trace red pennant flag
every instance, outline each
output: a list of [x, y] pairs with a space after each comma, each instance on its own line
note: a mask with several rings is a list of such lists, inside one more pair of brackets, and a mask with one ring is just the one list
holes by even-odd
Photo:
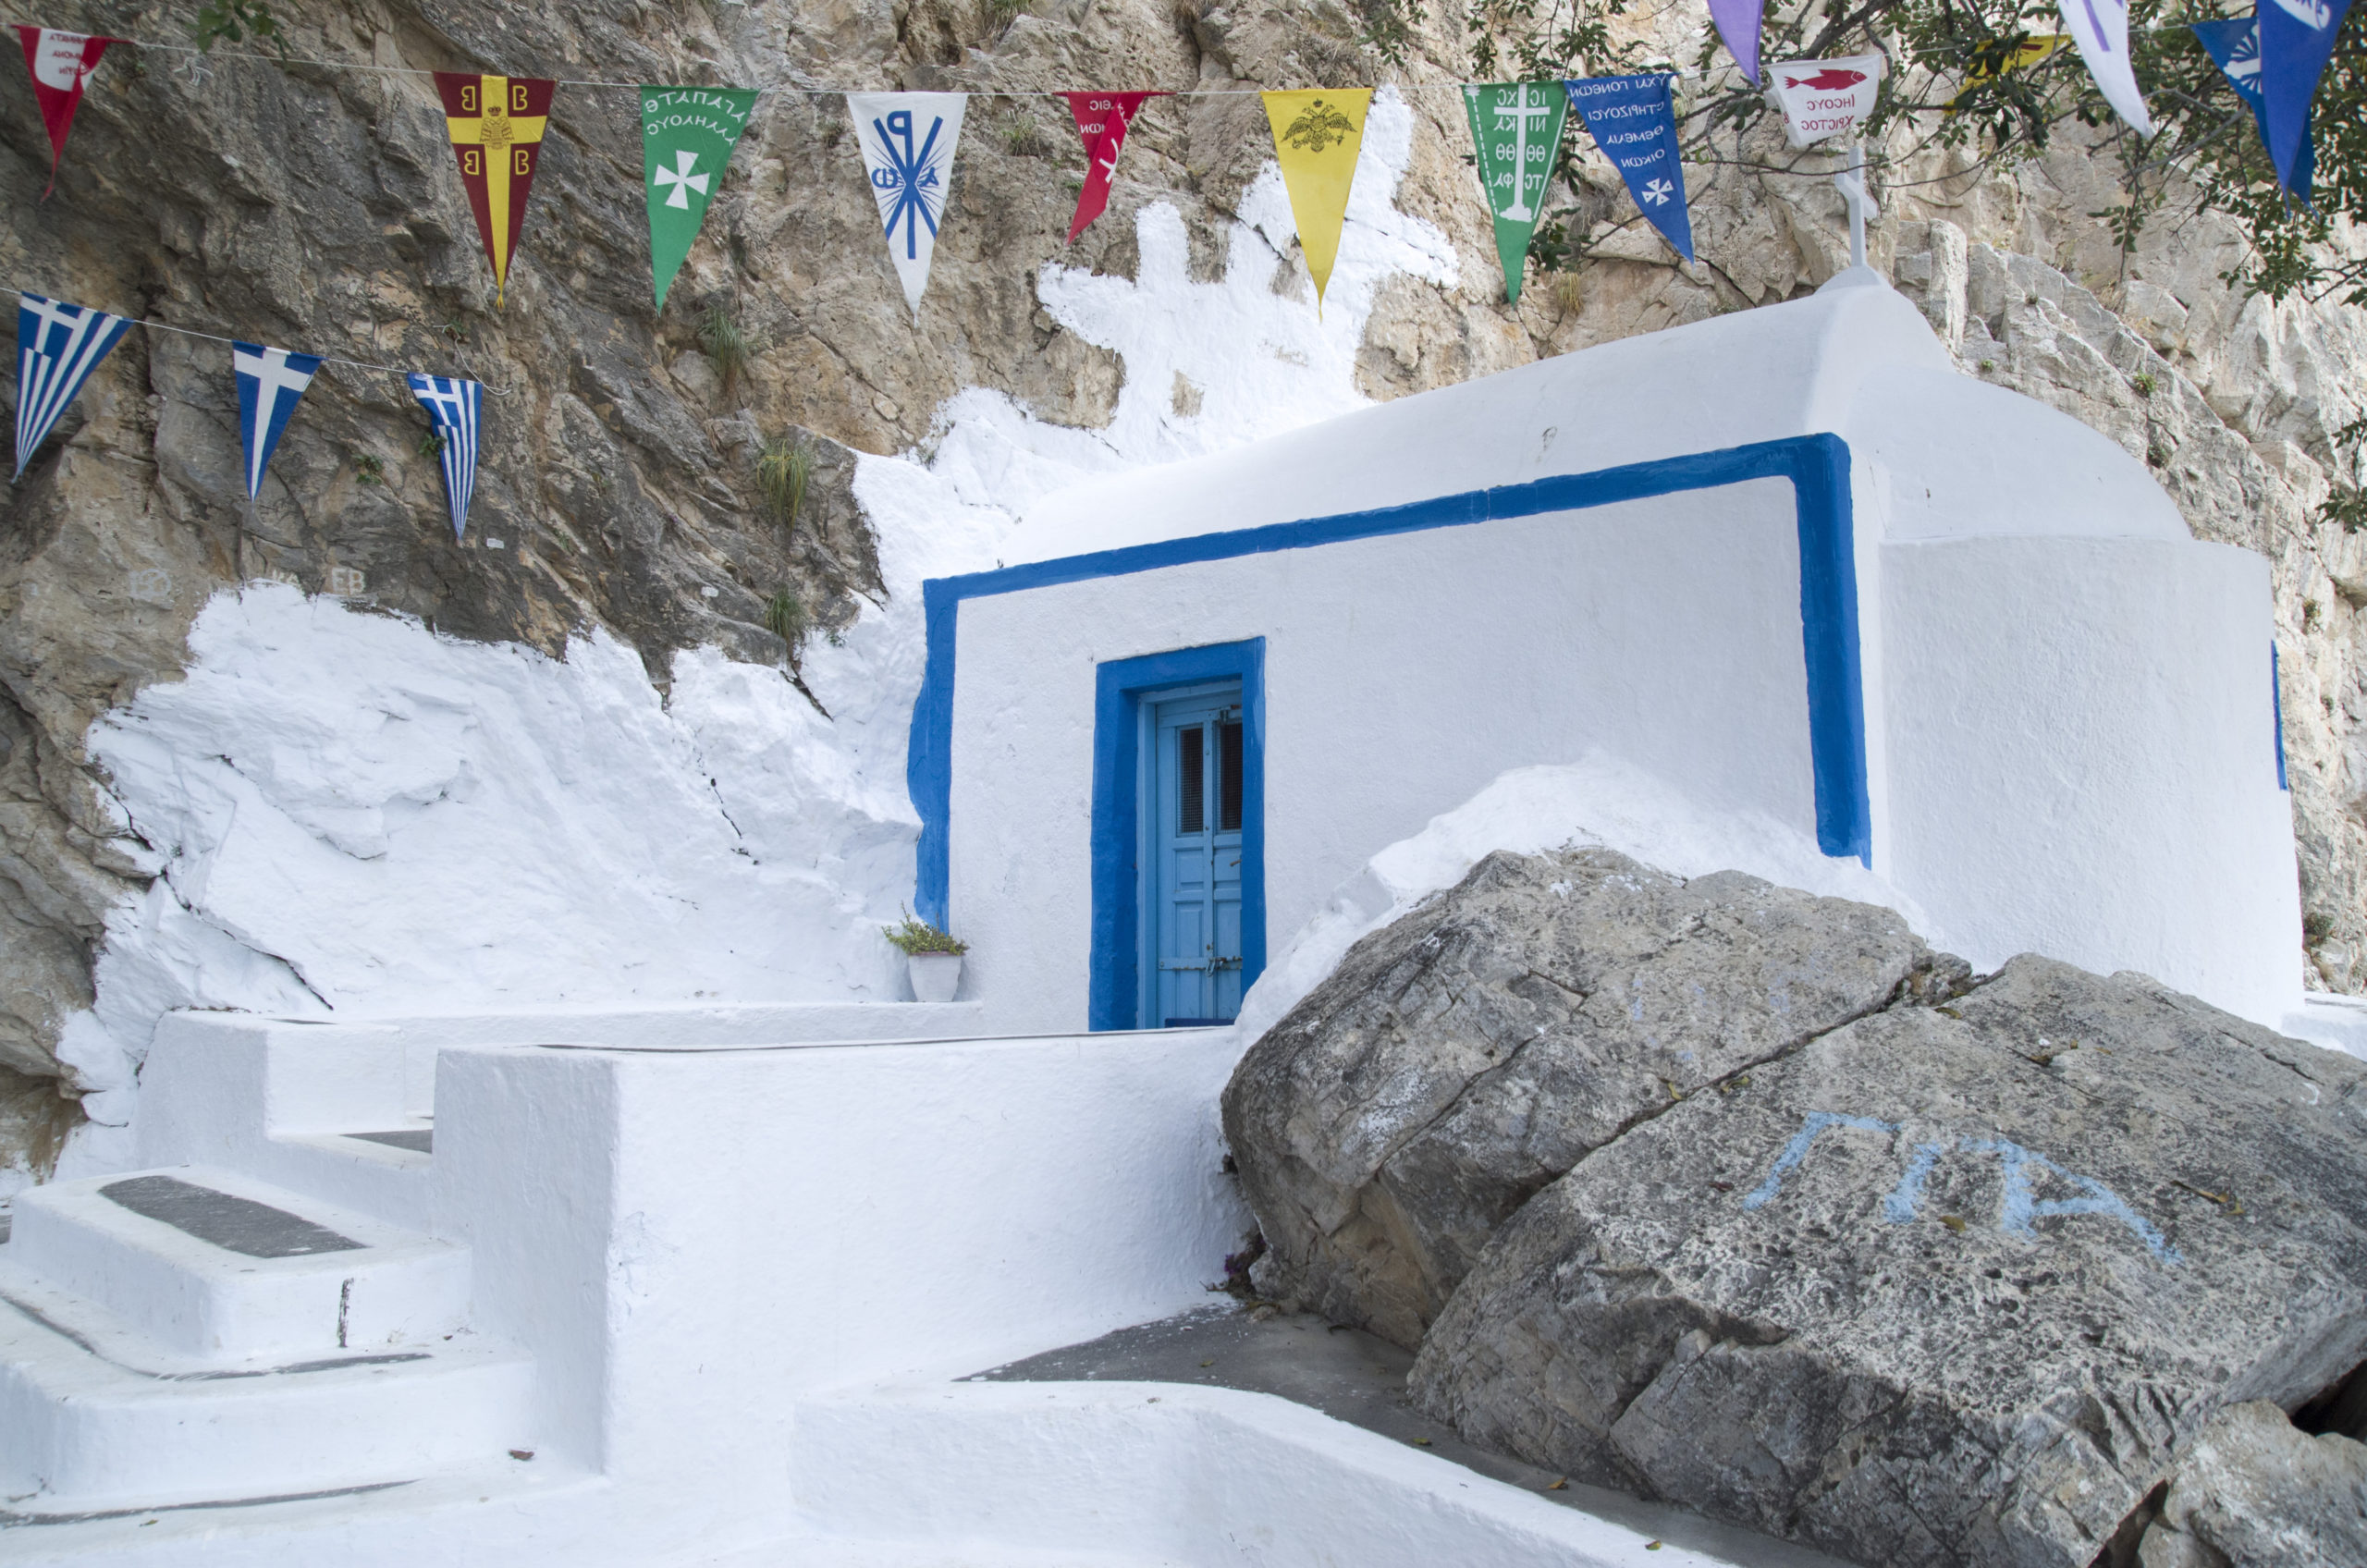
[[1169, 95], [1163, 92], [1132, 92], [1111, 93], [1073, 92], [1065, 93], [1082, 138], [1088, 161], [1087, 172], [1068, 238], [1070, 244], [1105, 210], [1116, 161], [1133, 118], [1147, 97]]
[[53, 150], [51, 178], [43, 199], [53, 190], [58, 163], [85, 86], [109, 44], [128, 41], [105, 36], [92, 36], [18, 24], [30, 73]]
[[434, 75], [448, 115], [448, 129], [486, 252], [496, 273], [498, 302], [519, 237], [556, 84], [550, 80], [438, 72]]

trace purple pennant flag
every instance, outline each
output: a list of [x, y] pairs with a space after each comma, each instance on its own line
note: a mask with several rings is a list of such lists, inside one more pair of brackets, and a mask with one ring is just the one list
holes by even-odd
[[1760, 50], [1764, 0], [1709, 0], [1711, 18], [1722, 41], [1754, 87], [1760, 85]]
[[2295, 188], [2295, 173], [2309, 136], [2311, 104], [2350, 0], [2263, 0], [2257, 8], [2260, 59], [2261, 118], [2273, 165], [2279, 179], [2288, 190]]

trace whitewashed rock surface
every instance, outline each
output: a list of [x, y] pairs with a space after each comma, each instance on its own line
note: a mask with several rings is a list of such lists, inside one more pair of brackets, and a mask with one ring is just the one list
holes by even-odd
[[[901, 308], [836, 97], [785, 90], [761, 106], [663, 318], [650, 309], [632, 95], [564, 88], [505, 311], [492, 309], [488, 277], [426, 79], [115, 52], [85, 98], [55, 197], [36, 206], [49, 154], [28, 97], [0, 116], [0, 263], [18, 286], [182, 325], [361, 360], [476, 374], [492, 391], [472, 536], [452, 542], [420, 420], [396, 380], [331, 367], [304, 400], [251, 517], [236, 496], [236, 411], [222, 344], [134, 332], [96, 376], [0, 515], [0, 1157], [5, 1187], [125, 1121], [152, 1019], [170, 1005], [369, 1011], [402, 979], [455, 954], [453, 1002], [896, 995], [889, 955], [856, 940], [910, 889], [902, 729], [921, 664], [911, 593], [922, 576], [987, 564], [1025, 501], [1082, 475], [1234, 444], [1356, 406], [1815, 287], [1844, 261], [1839, 200], [1826, 181], [1723, 166], [1689, 171], [1702, 268], [1676, 269], [1591, 151], [1577, 201], [1609, 237], [1600, 259], [1505, 306], [1454, 93], [1379, 99], [1340, 268], [1318, 323], [1254, 96], [1152, 101], [1128, 144], [1110, 213], [1073, 249], [1061, 245], [1081, 158], [1058, 100], [994, 98], [975, 104], [920, 325]], [[2044, 398], [2150, 454], [2198, 533], [2258, 547], [2275, 561], [2285, 707], [2315, 985], [2367, 986], [2357, 607], [2367, 603], [2367, 546], [2308, 521], [2338, 461], [2326, 435], [2358, 411], [2361, 315], [2347, 306], [2247, 302], [2216, 278], [2238, 255], [2226, 223], [2158, 221], [2126, 263], [2091, 214], [2113, 200], [2107, 168], [2075, 141], [1982, 182], [1935, 158], [1886, 196], [1872, 256], [1930, 311], [1968, 369]], [[329, 0], [294, 9], [296, 55], [392, 66], [803, 89], [1296, 86], [1468, 76], [1464, 45], [1436, 7], [1408, 74], [1365, 55], [1349, 8], [1044, 0], [1007, 22], [954, 0], [659, 6], [626, 0], [456, 7], [417, 0]], [[760, 517], [752, 462], [762, 439], [806, 432], [820, 444], [813, 496], [791, 530]], [[472, 887], [454, 846], [551, 831], [517, 888]], [[183, 7], [67, 4], [43, 20], [171, 42]], [[695, 339], [707, 306], [730, 310], [755, 346], [750, 370], [728, 389]], [[421, 723], [448, 736], [448, 780], [390, 774], [385, 737]], [[594, 695], [630, 722], [502, 726], [522, 692], [572, 703]], [[325, 595], [300, 640], [274, 642], [279, 601], [227, 590], [260, 578]], [[148, 820], [181, 767], [246, 795], [235, 818], [193, 803]], [[653, 841], [578, 851], [600, 810], [652, 802]], [[256, 919], [261, 846], [302, 839], [280, 908]], [[137, 698], [204, 662], [239, 704]], [[1688, 3], [1636, 21], [1688, 58], [1707, 14]], [[787, 589], [817, 624], [794, 653], [765, 626], [764, 602]], [[705, 925], [771, 932], [746, 953], [683, 962]], [[593, 775], [609, 802], [576, 824], [547, 782]], [[600, 891], [644, 874], [668, 921]]]

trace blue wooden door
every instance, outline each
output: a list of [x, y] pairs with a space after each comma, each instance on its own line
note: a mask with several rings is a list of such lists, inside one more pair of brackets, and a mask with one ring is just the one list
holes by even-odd
[[1152, 709], [1152, 775], [1146, 815], [1152, 875], [1145, 879], [1147, 908], [1143, 925], [1153, 962], [1145, 965], [1147, 1023], [1155, 1027], [1233, 1021], [1241, 1000], [1244, 733], [1238, 687], [1162, 701]]

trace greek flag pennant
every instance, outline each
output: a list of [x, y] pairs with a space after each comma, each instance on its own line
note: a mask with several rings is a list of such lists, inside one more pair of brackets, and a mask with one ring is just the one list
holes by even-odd
[[1476, 149], [1477, 167], [1491, 214], [1508, 301], [1517, 303], [1529, 243], [1539, 218], [1564, 127], [1569, 100], [1551, 81], [1466, 85], [1463, 93]]
[[1135, 91], [1121, 92], [1072, 92], [1065, 93], [1084, 145], [1088, 165], [1067, 241], [1072, 244], [1105, 209], [1114, 174], [1115, 164], [1134, 117], [1147, 98], [1167, 93]]
[[241, 440], [245, 459], [245, 484], [250, 500], [257, 496], [266, 466], [298, 403], [323, 361], [320, 357], [241, 342], [233, 344], [233, 361], [239, 402]]
[[755, 90], [644, 85], [640, 90], [645, 152], [645, 180], [656, 300], [661, 311], [670, 286], [695, 239], [758, 94]]
[[128, 41], [104, 36], [92, 36], [18, 24], [18, 30], [53, 153], [49, 188], [43, 191], [44, 200], [54, 187], [57, 165], [86, 85], [109, 44]]
[[1695, 260], [1668, 73], [1565, 80], [1563, 86], [1597, 143], [1616, 166], [1640, 210], [1687, 263]]
[[847, 98], [867, 178], [873, 190], [891, 260], [910, 307], [917, 317], [947, 201], [950, 174], [967, 97], [956, 92], [848, 93]]
[[406, 377], [415, 398], [426, 410], [441, 438], [440, 458], [456, 538], [464, 536], [466, 518], [472, 494], [479, 442], [482, 386], [473, 381], [411, 373]]
[[[2262, 62], [2257, 18], [2237, 18], [2189, 25], [2208, 54], [2251, 112], [2263, 146], [2270, 146], [2261, 82]], [[2305, 114], [2300, 153], [2289, 181], [2280, 170], [2279, 179], [2302, 202], [2310, 202], [2314, 163], [2308, 117]]]
[[15, 432], [16, 478], [20, 478], [35, 450], [57, 423], [93, 370], [134, 324], [129, 319], [23, 292], [20, 296], [18, 332], [19, 379]]
[[2063, 0], [2059, 16], [2103, 96], [2118, 116], [2141, 136], [2152, 136], [2153, 127], [2134, 76], [2128, 45], [2128, 17], [2126, 0]]
[[2309, 146], [2311, 104], [2320, 78], [2330, 57], [2350, 0], [2261, 0], [2257, 7], [2261, 116], [2273, 165], [2285, 187], [2299, 193], [2304, 187], [2295, 180]]

